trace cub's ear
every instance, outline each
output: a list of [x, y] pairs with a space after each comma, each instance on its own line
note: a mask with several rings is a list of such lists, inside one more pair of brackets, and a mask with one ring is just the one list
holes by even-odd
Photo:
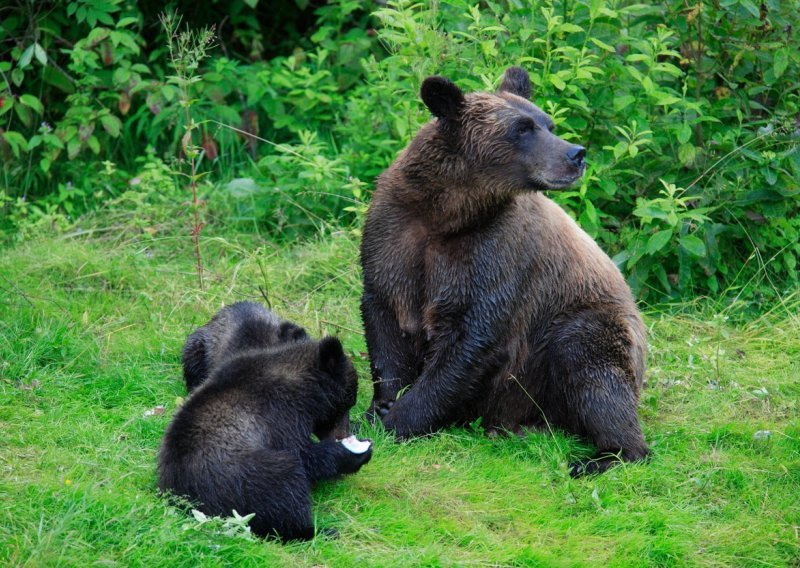
[[520, 67], [512, 66], [506, 70], [502, 83], [499, 90], [517, 95], [526, 99], [530, 99], [531, 93], [531, 84], [530, 77], [527, 71]]
[[443, 77], [437, 76], [433, 76], [425, 79], [421, 87], [421, 98], [432, 114], [438, 118], [448, 119], [453, 120], [458, 119], [463, 109], [465, 102], [464, 94], [454, 83]]
[[329, 373], [334, 374], [342, 370], [346, 366], [347, 360], [340, 341], [335, 337], [329, 336], [322, 339], [319, 344], [319, 354], [318, 358], [319, 368]]

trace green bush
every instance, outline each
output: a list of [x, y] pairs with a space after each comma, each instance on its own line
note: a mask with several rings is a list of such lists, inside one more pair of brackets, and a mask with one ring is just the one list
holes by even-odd
[[[240, 1], [214, 8], [205, 21], [193, 13], [192, 26], [220, 23], [218, 48], [192, 86], [192, 117], [201, 131], [199, 165], [216, 218], [245, 222], [272, 239], [290, 239], [330, 227], [350, 227], [359, 219], [370, 183], [430, 116], [417, 97], [420, 81], [429, 74], [448, 75], [466, 90], [493, 89], [507, 65], [522, 65], [532, 72], [535, 102], [552, 115], [562, 136], [587, 146], [589, 167], [582, 184], [572, 190], [551, 194], [611, 253], [638, 295], [651, 301], [703, 295], [742, 300], [758, 305], [797, 289], [800, 221], [800, 46], [797, 39], [800, 17], [790, 2], [738, 0], [646, 3], [594, 0], [389, 2], [385, 5], [340, 0], [315, 10], [299, 0], [276, 3], [273, 16], [286, 22], [285, 29], [266, 23], [258, 0]], [[122, 4], [121, 0], [78, 0], [73, 2], [24, 4], [6, 11], [0, 32], [0, 149], [3, 159], [0, 197], [16, 231], [34, 206], [49, 215], [77, 215], [119, 195], [148, 144], [166, 164], [184, 159], [179, 142], [186, 126], [176, 87], [169, 82], [164, 35], [154, 34], [148, 2]], [[103, 172], [112, 161], [118, 183], [108, 183], [85, 172]], [[69, 181], [83, 193], [81, 199], [62, 197]]]

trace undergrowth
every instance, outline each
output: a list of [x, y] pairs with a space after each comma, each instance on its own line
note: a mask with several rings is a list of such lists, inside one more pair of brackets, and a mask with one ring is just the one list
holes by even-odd
[[[357, 223], [375, 179], [430, 116], [417, 97], [422, 79], [433, 74], [448, 76], [467, 91], [494, 90], [508, 65], [526, 66], [534, 82], [534, 101], [553, 117], [557, 134], [586, 146], [588, 169], [580, 186], [553, 195], [617, 262], [638, 298], [651, 302], [682, 301], [705, 295], [737, 302], [753, 316], [800, 287], [800, 43], [800, 13], [792, 2], [742, 0], [635, 2], [624, 0], [443, 0], [434, 2], [338, 0], [322, 4], [298, 0], [230, 0], [199, 10], [186, 0], [155, 7], [149, 0], [74, 0], [60, 3], [20, 2], [1, 9], [0, 36], [0, 239], [19, 241], [38, 226], [67, 225], [84, 213], [103, 210], [130, 190], [144, 160], [159, 160], [173, 172], [182, 171], [192, 183], [175, 194], [192, 233], [199, 233], [210, 203], [227, 219], [284, 243], [311, 237], [327, 222], [346, 229]], [[213, 25], [217, 45], [204, 60], [169, 48]], [[155, 17], [165, 7], [185, 14], [191, 30], [162, 30]]]

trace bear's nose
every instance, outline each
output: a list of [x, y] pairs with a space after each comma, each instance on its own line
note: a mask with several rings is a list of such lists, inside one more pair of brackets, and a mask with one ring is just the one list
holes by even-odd
[[584, 147], [575, 145], [568, 149], [566, 154], [568, 161], [576, 167], [580, 168], [583, 164], [586, 151]]

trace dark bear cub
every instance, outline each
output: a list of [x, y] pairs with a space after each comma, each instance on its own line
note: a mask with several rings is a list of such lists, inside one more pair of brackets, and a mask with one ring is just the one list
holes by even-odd
[[208, 376], [213, 367], [231, 356], [236, 355], [247, 349], [265, 347], [281, 343], [308, 339], [305, 330], [289, 321], [282, 321], [276, 315], [259, 304], [251, 302], [238, 302], [220, 310], [207, 324], [199, 328], [190, 335], [182, 351], [183, 373], [187, 388], [190, 392], [202, 383]]
[[585, 149], [555, 136], [553, 120], [529, 100], [532, 83], [522, 68], [508, 68], [498, 93], [465, 93], [443, 77], [428, 77], [421, 87], [421, 98], [434, 116], [379, 179], [366, 219], [361, 248], [364, 288], [361, 306], [375, 389], [370, 415], [402, 437], [419, 435], [482, 417], [484, 426], [511, 431], [551, 424], [588, 438], [599, 450], [595, 458], [573, 464], [573, 474], [602, 471], [619, 460], [640, 460], [649, 453], [635, 412], [643, 380], [646, 348], [645, 329], [627, 284], [611, 260], [583, 230], [541, 191], [566, 188], [583, 175]]
[[315, 535], [311, 509], [311, 487], [318, 481], [356, 472], [372, 457], [371, 443], [350, 437], [337, 441], [336, 428], [347, 428], [349, 410], [356, 402], [357, 376], [338, 339], [329, 337], [313, 342], [299, 326], [286, 322], [256, 303], [238, 303], [222, 309], [209, 323], [192, 333], [183, 351], [185, 377], [191, 393], [167, 429], [159, 454], [159, 489], [189, 498], [207, 515], [230, 516], [234, 509], [240, 514], [256, 513], [249, 526], [259, 536], [277, 536], [283, 540], [310, 539]]

